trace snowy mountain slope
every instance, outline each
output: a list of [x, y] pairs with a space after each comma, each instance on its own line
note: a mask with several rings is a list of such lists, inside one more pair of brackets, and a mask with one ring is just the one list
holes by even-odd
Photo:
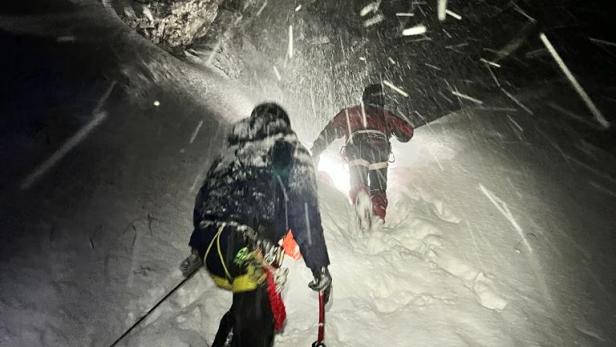
[[[419, 129], [410, 144], [395, 146], [390, 188], [391, 205], [386, 226], [369, 234], [359, 233], [345, 195], [322, 180], [320, 186], [323, 219], [332, 261], [335, 294], [327, 316], [327, 340], [330, 346], [518, 346], [608, 346], [614, 344], [614, 276], [612, 269], [614, 182], [608, 174], [614, 167], [613, 157], [596, 149], [583, 147], [589, 154], [583, 157], [577, 142], [562, 148], [552, 143], [550, 128], [535, 129], [536, 119], [519, 115], [508, 118], [493, 112], [471, 110], [453, 115]], [[169, 101], [163, 100], [160, 113], [133, 113], [141, 126], [130, 126], [115, 117], [51, 176], [58, 186], [23, 197], [42, 196], [30, 210], [18, 210], [27, 201], [14, 201], [16, 207], [2, 212], [19, 226], [20, 236], [3, 234], [1, 325], [0, 346], [108, 345], [182, 278], [176, 267], [187, 251], [194, 186], [207, 162], [217, 129], [209, 129], [190, 146], [186, 143], [199, 119], [166, 123]], [[123, 342], [129, 346], [203, 346], [213, 338], [220, 317], [230, 306], [230, 293], [217, 289], [202, 270], [153, 314]], [[305, 286], [311, 277], [302, 262], [286, 263], [292, 268], [286, 295], [288, 322], [284, 333], [277, 338], [277, 346], [307, 345], [315, 339], [317, 315], [316, 295]], [[72, 170], [79, 170], [95, 184], [94, 189], [70, 178]], [[322, 169], [340, 183], [340, 167], [325, 164]], [[32, 251], [10, 258], [11, 250], [28, 246]], [[160, 149], [154, 155], [145, 151], [152, 146]], [[94, 166], [88, 158], [96, 154], [99, 159]], [[335, 159], [324, 157], [322, 163], [335, 163]], [[328, 156], [339, 151], [333, 145]], [[123, 146], [131, 152], [117, 151]]]
[[[25, 61], [14, 75], [27, 82], [8, 88], [21, 90], [24, 105], [2, 102], [7, 114], [15, 113], [15, 122], [3, 129], [10, 140], [23, 121], [41, 121], [26, 136], [4, 142], [11, 156], [0, 171], [3, 187], [0, 205], [0, 346], [106, 346], [181, 279], [176, 267], [186, 253], [194, 193], [212, 153], [222, 144], [217, 121], [248, 113], [255, 98], [232, 81], [226, 81], [161, 52], [108, 15], [98, 1], [78, 1], [88, 6], [68, 15], [2, 16], [1, 29], [20, 34], [14, 61]], [[330, 346], [436, 346], [479, 345], [614, 346], [616, 276], [614, 272], [616, 166], [614, 157], [579, 140], [581, 136], [557, 137], [549, 119], [533, 105], [534, 117], [476, 110], [457, 114], [420, 129], [411, 144], [397, 147], [390, 191], [391, 205], [387, 228], [365, 235], [358, 233], [344, 195], [322, 183], [321, 193], [335, 285], [334, 301], [328, 312], [327, 336]], [[158, 310], [124, 342], [131, 346], [200, 346], [211, 340], [221, 315], [230, 305], [230, 294], [216, 289], [203, 271]], [[294, 267], [286, 296], [289, 315], [287, 330], [278, 339], [278, 346], [311, 343], [316, 333], [316, 296], [305, 287], [310, 274], [300, 261]], [[282, 101], [299, 131], [310, 142], [316, 134], [315, 125], [325, 122], [312, 107], [301, 107], [285, 87], [301, 90], [304, 103], [309, 99], [295, 69], [274, 62], [288, 84], [279, 86], [269, 59], [254, 59], [254, 65], [263, 65], [271, 80], [255, 75], [262, 95]], [[130, 96], [113, 94], [101, 110], [107, 114], [102, 125], [27, 192], [19, 190], [19, 182], [59, 149], [76, 128], [92, 120], [91, 110], [114, 79]], [[50, 80], [35, 88], [28, 77], [46, 73], [35, 69], [47, 60], [63, 62], [51, 68]], [[539, 87], [549, 89], [560, 106], [563, 99], [577, 100], [578, 95], [563, 93], [563, 86], [548, 80]], [[323, 87], [315, 97], [319, 109], [338, 107], [330, 98], [335, 88]], [[36, 120], [26, 111], [38, 101], [42, 115]], [[58, 92], [49, 108], [44, 97], [52, 90]], [[351, 76], [346, 65], [338, 65], [339, 76]], [[397, 53], [422, 63], [403, 48]], [[287, 36], [286, 18], [280, 30], [270, 30]], [[286, 49], [284, 41], [272, 38], [273, 45]], [[523, 93], [539, 95], [546, 90], [526, 89]], [[341, 84], [355, 79], [340, 77], [331, 79]], [[321, 85], [323, 73], [309, 75]], [[575, 110], [584, 121], [586, 109]], [[417, 94], [407, 105], [415, 109]], [[355, 67], [367, 74], [363, 63]], [[530, 106], [516, 91], [515, 97]], [[341, 172], [328, 169], [331, 177]]]
[[[369, 233], [358, 232], [353, 214], [344, 194], [322, 180], [320, 186], [323, 220], [332, 262], [331, 270], [334, 281], [333, 301], [327, 312], [326, 337], [329, 346], [606, 346], [614, 344], [613, 275], [606, 271], [611, 261], [595, 243], [611, 241], [610, 227], [615, 219], [608, 207], [615, 197], [591, 187], [612, 184], [607, 180], [592, 176], [581, 166], [567, 161], [551, 146], [540, 147], [530, 119], [519, 116], [511, 118], [526, 129], [522, 135], [507, 121], [494, 121], [495, 114], [462, 112], [418, 130], [411, 144], [394, 146], [397, 160], [391, 173], [390, 206], [387, 225]], [[202, 271], [125, 344], [145, 346], [199, 345], [212, 340], [220, 317], [230, 306], [230, 294], [216, 288]], [[284, 333], [277, 337], [276, 346], [309, 346], [316, 336], [317, 298], [306, 286], [311, 276], [301, 261], [293, 263], [286, 260], [291, 272], [285, 296], [289, 318]], [[321, 166], [332, 176], [340, 173]], [[151, 293], [150, 302], [162, 293]]]
[[[614, 339], [613, 306], [613, 275], [602, 266], [610, 262], [609, 253], [597, 252], [596, 242], [614, 240], [609, 226], [615, 223], [608, 207], [614, 203], [612, 197], [591, 187], [590, 181], [600, 179], [564, 159], [553, 146], [545, 146], [546, 139], [534, 137], [533, 120], [521, 116], [513, 117], [527, 129], [522, 141], [511, 122], [495, 118], [499, 115], [461, 112], [419, 130], [415, 139], [407, 146], [395, 146], [397, 156], [390, 193], [392, 200], [387, 228], [368, 237], [339, 228], [341, 212], [330, 206], [331, 197], [323, 198], [326, 224], [334, 244], [332, 273], [336, 280], [336, 303], [330, 310], [330, 336], [337, 345], [390, 345], [394, 346], [481, 345], [610, 345]], [[363, 318], [345, 326], [351, 312]], [[342, 297], [352, 303], [337, 312]], [[429, 304], [424, 303], [426, 293]]]
[[0, 207], [0, 346], [105, 346], [112, 342], [144, 307], [151, 304], [150, 299], [174, 284], [177, 279], [172, 276], [184, 254], [195, 191], [212, 155], [220, 147], [229, 118], [245, 115], [252, 107], [238, 84], [221, 78], [214, 72], [182, 63], [133, 32], [95, 0], [88, 0], [49, 15], [2, 16], [0, 41], [9, 47], [7, 83], [2, 104], [2, 158]]

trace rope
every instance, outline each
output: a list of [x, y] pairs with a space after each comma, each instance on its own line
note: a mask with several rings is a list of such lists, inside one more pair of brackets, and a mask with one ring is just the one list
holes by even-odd
[[192, 278], [194, 274], [198, 272], [198, 269], [186, 277], [162, 298], [151, 308], [143, 315], [128, 329], [109, 346], [114, 347], [124, 338], [146, 318], [163, 302], [182, 286], [190, 279]]
[[271, 270], [266, 268], [265, 270], [267, 277], [267, 291], [274, 320], [274, 329], [276, 332], [280, 332], [284, 325], [286, 318], [286, 309], [280, 293], [276, 289], [276, 284]]
[[366, 167], [370, 170], [377, 170], [381, 169], [386, 168], [388, 167], [388, 163], [387, 161], [383, 162], [371, 163], [367, 160], [363, 159], [355, 159], [349, 161], [349, 166], [361, 166]]
[[233, 279], [232, 278], [226, 266], [223, 255], [222, 254], [220, 244], [220, 236], [226, 225], [224, 223], [220, 225], [216, 234], [208, 246], [203, 259], [207, 259], [208, 256], [212, 246], [214, 243], [215, 240], [217, 244], [217, 252], [226, 275], [229, 280]]
[[221, 227], [219, 233], [218, 233], [216, 238], [217, 246], [217, 250], [220, 260], [221, 263], [227, 277], [231, 282], [233, 278], [227, 268], [225, 260], [222, 254], [222, 252], [220, 244], [220, 235], [224, 227]]

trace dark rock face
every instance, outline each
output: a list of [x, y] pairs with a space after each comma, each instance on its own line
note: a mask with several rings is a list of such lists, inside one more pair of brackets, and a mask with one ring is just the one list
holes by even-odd
[[196, 40], [205, 36], [217, 15], [219, 7], [223, 0], [142, 0], [138, 1], [128, 0], [118, 0], [114, 6], [119, 16], [131, 27], [142, 35], [163, 48], [174, 53], [181, 52]]

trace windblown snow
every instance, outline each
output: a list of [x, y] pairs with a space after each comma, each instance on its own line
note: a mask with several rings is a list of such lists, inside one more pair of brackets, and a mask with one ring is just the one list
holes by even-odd
[[[107, 71], [90, 52], [121, 65], [121, 78], [130, 81], [126, 100], [140, 100], [138, 108], [125, 101], [100, 102], [93, 114], [80, 114], [91, 94], [62, 87], [92, 85], [90, 74], [76, 81], [64, 74], [64, 62], [48, 79], [56, 87], [53, 108], [37, 97], [36, 69], [23, 74], [26, 83], [7, 94], [10, 98], [24, 92], [28, 104], [40, 103], [50, 129], [25, 136], [20, 132], [4, 151], [19, 154], [1, 170], [7, 190], [18, 173], [27, 171], [19, 191], [3, 191], [0, 200], [0, 346], [108, 346], [182, 279], [177, 265], [187, 255], [194, 198], [210, 162], [223, 140], [219, 133], [231, 120], [248, 115], [254, 103], [266, 97], [281, 103], [289, 112], [299, 137], [309, 143], [317, 136], [320, 111], [343, 105], [362, 83], [354, 77], [380, 70], [383, 61], [392, 80], [385, 85], [405, 100], [404, 105], [424, 122], [419, 94], [432, 95], [434, 76], [409, 67], [407, 57], [421, 64], [425, 51], [440, 61], [423, 64], [431, 71], [445, 71], [455, 59], [441, 56], [443, 49], [459, 55], [460, 39], [488, 46], [493, 41], [467, 37], [468, 27], [443, 29], [443, 42], [436, 36], [431, 50], [406, 50], [415, 40], [402, 45], [360, 37], [326, 21], [296, 18], [295, 30], [272, 0], [263, 2], [255, 17], [280, 19], [242, 27], [241, 49], [221, 40], [199, 60], [222, 68], [219, 75], [168, 56], [134, 33], [121, 33], [119, 18], [84, 5], [69, 15], [61, 12], [20, 17], [5, 14], [0, 25], [4, 31], [32, 37], [37, 50], [28, 49], [27, 39], [17, 38], [14, 60], [61, 60], [73, 65], [90, 63], [106, 77]], [[320, 202], [333, 279], [333, 296], [326, 313], [326, 346], [616, 346], [616, 259], [613, 247], [616, 241], [616, 161], [613, 153], [607, 153], [583, 140], [584, 128], [595, 124], [567, 107], [568, 94], [551, 78], [532, 88], [517, 89], [491, 69], [487, 71], [509, 103], [498, 106], [481, 91], [484, 78], [444, 73], [459, 80], [460, 92], [445, 82], [454, 95], [439, 93], [447, 103], [474, 106], [418, 128], [409, 144], [395, 144], [388, 191], [390, 201], [387, 223], [369, 232], [360, 232], [346, 195], [348, 179], [334, 143], [321, 161]], [[231, 305], [231, 294], [216, 287], [202, 269], [120, 343], [125, 346], [207, 346], [213, 339], [220, 317]], [[276, 347], [310, 346], [317, 334], [317, 295], [306, 287], [312, 276], [302, 261], [284, 261], [291, 271], [284, 294], [288, 316], [284, 332], [276, 337]], [[372, 30], [386, 23], [373, 2], [363, 23]], [[602, 125], [595, 106], [569, 70], [565, 75]], [[499, 17], [486, 22], [470, 6], [463, 19], [473, 19], [485, 33]], [[284, 63], [262, 52], [281, 43], [289, 47]], [[29, 105], [6, 109], [17, 114], [15, 124], [29, 123]], [[546, 103], [546, 95], [559, 94], [547, 104], [559, 113], [547, 116], [530, 102]], [[463, 53], [450, 68], [462, 72], [474, 54]], [[460, 17], [439, 0], [439, 18]], [[65, 134], [89, 115], [94, 118], [66, 140]], [[39, 39], [51, 38], [60, 45], [39, 49]], [[561, 114], [581, 124], [553, 124]], [[338, 42], [344, 65], [326, 56], [338, 50]], [[592, 92], [610, 102], [609, 88]], [[426, 28], [410, 26], [405, 32], [415, 35]], [[310, 92], [310, 105], [294, 100]], [[525, 53], [536, 58], [547, 52], [541, 49]], [[525, 40], [516, 36], [505, 52]], [[224, 78], [253, 80], [257, 82], [241, 84]], [[255, 39], [264, 27], [268, 33], [263, 39]], [[541, 65], [526, 72], [531, 75], [545, 68]], [[498, 63], [483, 59], [486, 66], [499, 67]], [[469, 76], [484, 66], [469, 67]], [[347, 65], [355, 55], [361, 63]], [[379, 61], [380, 52], [393, 55]], [[363, 56], [372, 49], [379, 54]], [[415, 16], [400, 12], [397, 17]]]
[[[616, 183], [605, 173], [593, 168], [612, 166], [613, 157], [589, 146], [556, 147], [545, 132], [536, 132], [532, 116], [520, 113], [504, 118], [491, 111], [471, 110], [454, 114], [420, 128], [409, 144], [393, 146], [396, 160], [390, 171], [388, 223], [368, 233], [360, 232], [345, 193], [336, 188], [344, 177], [341, 166], [325, 165], [319, 189], [324, 228], [332, 264], [333, 296], [326, 315], [326, 345], [330, 346], [611, 346], [616, 342], [612, 249]], [[142, 179], [144, 190], [136, 190], [130, 178], [126, 184], [101, 186], [84, 202], [88, 206], [82, 214], [62, 213], [46, 224], [24, 215], [22, 230], [11, 244], [29, 244], [37, 251], [1, 261], [0, 304], [0, 346], [107, 346], [182, 279], [177, 265], [188, 253], [194, 185], [196, 170], [184, 172], [173, 185], [166, 178], [177, 174], [177, 168], [166, 165], [178, 150], [170, 150], [156, 156], [165, 170], [149, 169]], [[126, 346], [205, 346], [212, 341], [222, 314], [231, 306], [231, 293], [216, 288], [203, 269], [149, 316], [121, 343]], [[309, 346], [317, 334], [317, 295], [306, 287], [312, 276], [302, 261], [285, 260], [291, 271], [284, 294], [288, 315], [284, 332], [276, 337], [276, 346]], [[55, 199], [42, 207], [56, 212]], [[334, 163], [337, 151], [334, 147], [328, 155]], [[200, 161], [189, 167], [207, 169]], [[195, 129], [186, 127], [189, 136]], [[99, 165], [112, 165], [102, 160]]]
[[[584, 168], [569, 166], [565, 160], [555, 160], [546, 167], [536, 166], [537, 156], [553, 157], [554, 153], [529, 151], [524, 141], [514, 141], [514, 132], [490, 127], [482, 115], [475, 115], [471, 123], [463, 112], [418, 130], [410, 145], [396, 145], [394, 151], [398, 160], [390, 171], [388, 222], [369, 232], [359, 232], [352, 209], [345, 195], [323, 178], [319, 188], [324, 228], [332, 262], [333, 296], [326, 313], [326, 341], [328, 346], [524, 346], [609, 345], [614, 342], [614, 322], [606, 319], [604, 305], [613, 307], [613, 297], [588, 263], [606, 256], [589, 252], [591, 242], [583, 230], [567, 222], [566, 214], [578, 208], [579, 199], [613, 199], [591, 188], [589, 183], [576, 180], [583, 188], [567, 190], [560, 185], [579, 176]], [[216, 287], [203, 270], [124, 342], [128, 346], [202, 346], [213, 339], [221, 316], [230, 306], [231, 294]], [[309, 346], [317, 336], [317, 295], [306, 287], [311, 275], [301, 260], [296, 262], [286, 259], [290, 274], [285, 294], [288, 318], [284, 332], [276, 337], [276, 346]], [[608, 210], [593, 210], [582, 222], [603, 232]], [[162, 290], [153, 290], [137, 305], [144, 310], [162, 294]], [[605, 302], [596, 302], [588, 292], [602, 291]], [[483, 135], [470, 136], [473, 126], [482, 123]], [[136, 318], [126, 317], [126, 325]]]

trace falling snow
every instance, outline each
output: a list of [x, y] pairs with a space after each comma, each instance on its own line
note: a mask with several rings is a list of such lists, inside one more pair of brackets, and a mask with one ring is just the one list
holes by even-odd
[[[137, 16], [145, 22], [157, 21], [156, 1], [122, 2], [83, 0], [84, 6], [40, 9], [26, 15], [8, 11], [0, 20], [6, 52], [22, 52], [11, 59], [4, 77], [9, 97], [0, 106], [5, 117], [1, 139], [3, 244], [0, 268], [7, 280], [0, 283], [0, 346], [107, 346], [182, 279], [176, 267], [188, 251], [192, 205], [213, 158], [220, 152], [230, 123], [248, 115], [255, 104], [264, 100], [279, 102], [287, 110], [300, 140], [308, 146], [338, 111], [359, 104], [365, 84], [382, 82], [386, 95], [386, 108], [416, 127], [413, 140], [400, 144], [393, 137], [388, 176], [389, 205], [386, 224], [362, 232], [348, 197], [350, 179], [340, 140], [323, 153], [318, 167], [320, 206], [331, 262], [335, 296], [327, 309], [326, 344], [333, 346], [568, 346], [607, 346], [616, 345], [613, 239], [616, 197], [616, 144], [613, 130], [615, 37], [601, 25], [611, 22], [609, 11], [589, 2], [556, 5], [518, 1], [305, 1], [262, 0], [239, 2], [203, 1], [214, 6], [212, 30], [194, 31], [197, 26], [175, 25], [198, 39], [185, 49], [173, 49], [155, 40], [165, 30], [145, 25], [140, 35], [126, 30], [116, 16]], [[202, 346], [212, 342], [221, 315], [230, 307], [230, 294], [217, 288], [202, 270], [143, 321], [123, 342], [125, 346]], [[305, 286], [312, 276], [302, 262], [285, 262], [291, 271], [283, 294], [290, 313], [285, 331], [276, 337], [276, 346], [309, 346], [316, 332], [316, 295]], [[306, 213], [304, 220], [309, 230], [316, 226]], [[251, 159], [264, 165], [266, 156]], [[370, 127], [364, 110], [363, 127]], [[312, 162], [305, 152], [300, 160]]]
[[424, 25], [418, 25], [411, 28], [404, 29], [402, 32], [402, 35], [405, 36], [409, 36], [420, 35], [426, 33], [427, 29]]
[[380, 23], [385, 20], [385, 18], [382, 14], [378, 14], [373, 17], [364, 21], [363, 26], [366, 28], [370, 27], [379, 23]]

